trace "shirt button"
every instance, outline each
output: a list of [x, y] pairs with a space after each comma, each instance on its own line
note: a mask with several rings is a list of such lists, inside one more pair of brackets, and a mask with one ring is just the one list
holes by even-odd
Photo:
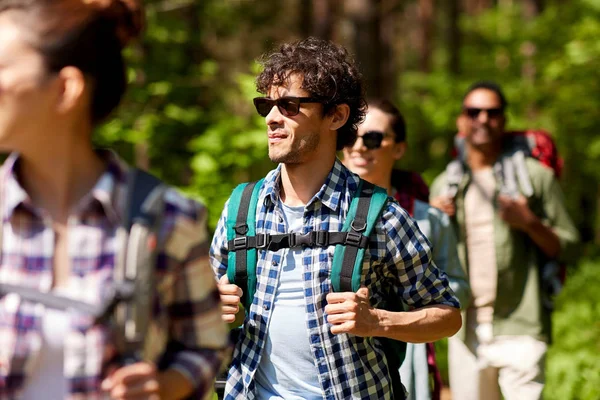
[[267, 304], [266, 303], [263, 307], [264, 310], [269, 310], [269, 305]]
[[282, 216], [278, 216], [278, 220], [280, 224], [281, 223], [283, 222], [283, 217]]
[[277, 266], [277, 262], [276, 261], [272, 261], [272, 266]]

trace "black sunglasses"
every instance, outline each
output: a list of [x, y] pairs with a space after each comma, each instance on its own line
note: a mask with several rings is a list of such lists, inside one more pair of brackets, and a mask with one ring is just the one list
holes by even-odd
[[383, 140], [386, 135], [381, 131], [368, 131], [361, 136], [357, 136], [357, 140], [361, 138], [365, 147], [370, 150], [372, 150], [380, 148]]
[[464, 107], [463, 109], [465, 113], [469, 118], [474, 119], [478, 117], [481, 112], [486, 111], [489, 118], [497, 118], [503, 115], [504, 111], [502, 107], [494, 108], [488, 108], [490, 109], [482, 108], [468, 107]]
[[285, 116], [294, 116], [298, 114], [300, 110], [300, 103], [323, 103], [324, 101], [320, 99], [311, 97], [297, 97], [285, 96], [277, 99], [273, 99], [266, 97], [257, 97], [253, 99], [254, 104], [259, 115], [266, 117], [274, 106], [277, 106], [278, 110]]

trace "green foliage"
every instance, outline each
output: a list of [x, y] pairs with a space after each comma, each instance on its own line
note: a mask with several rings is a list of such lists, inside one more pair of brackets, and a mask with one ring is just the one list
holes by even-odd
[[600, 260], [584, 262], [575, 274], [568, 279], [566, 287], [559, 297], [555, 314], [553, 320], [553, 333], [556, 341], [551, 347], [548, 355], [547, 372], [547, 382], [544, 398], [548, 400], [561, 399], [595, 400], [600, 398], [600, 364], [597, 357], [600, 352], [600, 304], [597, 293], [600, 282], [598, 271], [600, 267]]

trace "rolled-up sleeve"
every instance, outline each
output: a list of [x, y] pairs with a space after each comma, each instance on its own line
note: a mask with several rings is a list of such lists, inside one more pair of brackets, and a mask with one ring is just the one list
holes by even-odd
[[225, 205], [215, 231], [209, 253], [211, 266], [217, 279], [219, 279], [226, 273], [228, 263], [227, 236], [227, 225], [226, 225], [229, 200], [228, 200]]

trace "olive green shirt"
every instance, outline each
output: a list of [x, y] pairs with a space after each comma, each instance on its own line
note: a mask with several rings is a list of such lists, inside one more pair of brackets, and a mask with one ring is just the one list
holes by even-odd
[[[541, 251], [526, 233], [512, 228], [500, 218], [499, 213], [495, 212], [493, 224], [495, 239], [497, 275], [497, 290], [493, 321], [493, 335], [528, 335], [541, 340], [550, 341], [550, 315], [542, 306], [540, 287], [540, 270], [544, 257]], [[561, 246], [559, 257], [559, 262], [570, 262], [576, 258], [579, 234], [566, 210], [562, 191], [552, 171], [532, 158], [526, 158], [526, 164], [534, 194], [527, 199], [530, 209], [548, 226], [552, 228], [559, 238]], [[458, 240], [458, 253], [464, 267], [469, 271], [469, 265], [467, 257], [464, 201], [465, 195], [471, 181], [470, 171], [466, 168], [456, 196], [456, 215], [452, 219]], [[431, 198], [443, 195], [446, 189], [446, 172], [436, 178], [431, 188]], [[457, 335], [464, 340], [465, 328], [468, 324], [463, 313], [463, 327]], [[500, 187], [496, 187], [494, 207], [497, 211], [497, 198]]]

